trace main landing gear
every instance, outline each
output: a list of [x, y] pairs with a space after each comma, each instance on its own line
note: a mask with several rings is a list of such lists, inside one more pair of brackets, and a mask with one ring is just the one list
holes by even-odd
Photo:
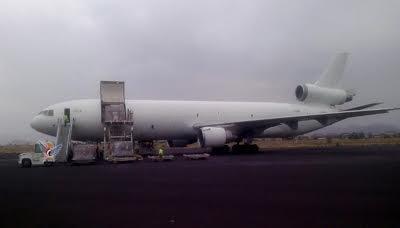
[[232, 146], [232, 153], [255, 153], [259, 152], [259, 148], [258, 145], [254, 144], [236, 144]]
[[227, 145], [225, 145], [221, 147], [213, 147], [212, 149], [212, 153], [215, 154], [225, 154], [230, 152], [230, 147]]
[[212, 149], [212, 153], [217, 154], [226, 154], [231, 152], [232, 153], [238, 154], [243, 153], [258, 153], [259, 151], [259, 147], [255, 144], [234, 144], [231, 149], [228, 145], [225, 145], [221, 147], [213, 147]]

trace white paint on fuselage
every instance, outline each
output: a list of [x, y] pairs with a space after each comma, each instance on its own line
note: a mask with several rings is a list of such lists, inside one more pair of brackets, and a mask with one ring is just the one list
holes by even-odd
[[[134, 114], [134, 134], [137, 140], [148, 140], [193, 139], [197, 138], [197, 131], [192, 127], [196, 124], [206, 124], [236, 122], [250, 120], [265, 119], [297, 115], [301, 115], [323, 113], [335, 111], [332, 107], [322, 106], [312, 106], [300, 104], [273, 103], [263, 102], [238, 102], [184, 101], [165, 101], [143, 100], [126, 100], [127, 109], [133, 110]], [[63, 119], [64, 108], [70, 108], [71, 112], [71, 118], [75, 120], [74, 124], [73, 137], [74, 140], [90, 141], [100, 141], [103, 137], [103, 125], [101, 121], [101, 109], [100, 100], [96, 99], [89, 100], [75, 100], [56, 104], [48, 107], [47, 110], [54, 110], [54, 116], [45, 116], [42, 114], [35, 117], [31, 123], [32, 127], [38, 131], [55, 137], [57, 130], [57, 119]], [[285, 125], [281, 125], [269, 128], [254, 136], [258, 138], [271, 137], [285, 137], [298, 135], [319, 129], [325, 126], [314, 120], [299, 122], [299, 127], [296, 131]]]

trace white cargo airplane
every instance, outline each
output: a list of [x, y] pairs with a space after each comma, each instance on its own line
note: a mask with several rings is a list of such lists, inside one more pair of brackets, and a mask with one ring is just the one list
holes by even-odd
[[[343, 110], [336, 107], [354, 99], [355, 93], [339, 88], [338, 84], [343, 74], [348, 53], [341, 53], [336, 56], [316, 83], [300, 85], [295, 89], [295, 94], [300, 103], [296, 104], [257, 102], [226, 102], [204, 101], [167, 101], [145, 100], [126, 100], [126, 108], [134, 111], [134, 136], [137, 141], [168, 140], [170, 146], [180, 147], [198, 141], [202, 147], [209, 147], [216, 148], [225, 146], [228, 142], [239, 142], [244, 141], [247, 146], [253, 138], [292, 137], [310, 132], [328, 126], [345, 119], [353, 117], [380, 114], [399, 109], [400, 108], [389, 108], [369, 109], [381, 103], [374, 103]], [[69, 108], [71, 117], [75, 119], [72, 139], [80, 141], [103, 141], [103, 124], [101, 120], [101, 106], [99, 98], [89, 100], [75, 100], [52, 105], [41, 112], [31, 122], [32, 128], [47, 135], [56, 136], [57, 128], [57, 120], [63, 118], [65, 108]]]

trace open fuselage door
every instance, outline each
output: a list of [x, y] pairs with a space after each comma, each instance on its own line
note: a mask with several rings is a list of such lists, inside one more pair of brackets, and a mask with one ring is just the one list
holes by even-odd
[[105, 81], [101, 81], [100, 86], [101, 108], [101, 112], [102, 122], [112, 122], [125, 121], [126, 119], [125, 93], [124, 82]]

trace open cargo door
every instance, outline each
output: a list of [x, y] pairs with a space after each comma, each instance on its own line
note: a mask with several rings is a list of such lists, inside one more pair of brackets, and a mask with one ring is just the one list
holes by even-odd
[[124, 82], [116, 81], [100, 81], [100, 86], [101, 108], [102, 122], [115, 122], [126, 121], [126, 114], [125, 95], [125, 91]]

